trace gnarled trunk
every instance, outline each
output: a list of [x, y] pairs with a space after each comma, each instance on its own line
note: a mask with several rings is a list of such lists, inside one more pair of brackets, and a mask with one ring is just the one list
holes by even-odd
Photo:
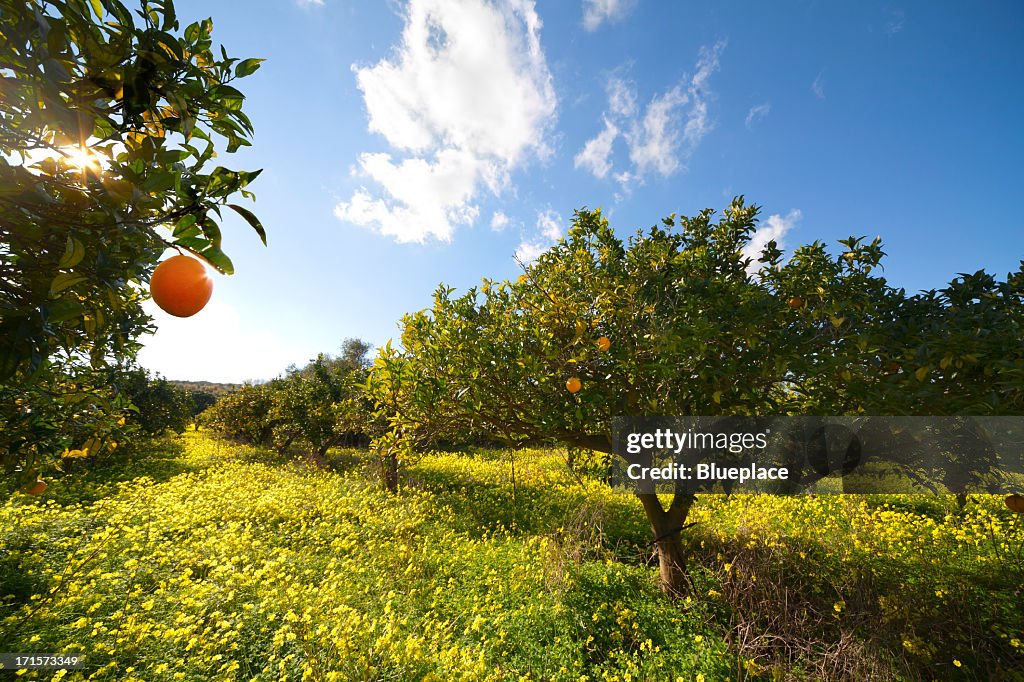
[[[696, 495], [684, 493], [678, 486], [667, 511], [655, 493], [636, 493], [643, 507], [654, 537], [652, 544], [656, 546], [659, 560], [660, 588], [669, 596], [676, 597], [688, 593], [692, 587], [687, 570], [687, 551], [682, 542], [681, 533], [685, 526], [688, 514], [696, 499]], [[565, 439], [576, 446], [598, 451], [614, 456], [611, 440], [607, 435], [578, 435]]]
[[663, 592], [673, 597], [682, 595], [690, 591], [691, 585], [687, 571], [687, 553], [682, 543], [681, 534], [689, 511], [696, 498], [692, 495], [676, 493], [668, 510], [664, 509], [657, 495], [652, 493], [637, 493], [655, 538], [654, 543], [657, 549], [659, 562], [660, 586]]

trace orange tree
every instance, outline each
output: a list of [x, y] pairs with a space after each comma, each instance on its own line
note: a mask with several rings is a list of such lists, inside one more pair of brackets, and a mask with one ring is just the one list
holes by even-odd
[[234, 59], [211, 42], [212, 21], [204, 19], [181, 30], [171, 0], [144, 0], [136, 13], [117, 0], [0, 0], [0, 18], [4, 39], [0, 43], [0, 421], [0, 461], [32, 477], [42, 461], [84, 440], [109, 432], [125, 402], [110, 385], [111, 369], [130, 363], [138, 347], [137, 336], [151, 327], [140, 307], [145, 284], [160, 254], [169, 246], [194, 252], [227, 274], [233, 266], [221, 249], [220, 212], [226, 206], [241, 215], [265, 241], [262, 225], [248, 209], [231, 202], [234, 195], [252, 196], [245, 188], [259, 172], [238, 171], [213, 163], [217, 150], [231, 152], [248, 143], [253, 128], [242, 110], [243, 94], [231, 83], [257, 70], [260, 59]]
[[308, 445], [310, 458], [322, 462], [329, 448], [359, 439], [368, 410], [364, 409], [361, 385], [365, 382], [367, 367], [366, 355], [371, 345], [357, 339], [347, 339], [343, 347], [343, 353], [339, 358], [321, 354], [304, 368], [293, 370], [281, 383], [280, 389], [275, 395], [280, 420], [275, 426], [275, 442], [282, 453], [296, 440]]
[[273, 444], [274, 432], [284, 421], [279, 409], [280, 395], [284, 389], [284, 380], [279, 378], [263, 384], [246, 384], [234, 391], [223, 396], [203, 413], [203, 423], [237, 442], [261, 446], [269, 446]]
[[283, 454], [294, 444], [303, 444], [312, 459], [321, 460], [332, 446], [363, 441], [373, 407], [366, 397], [363, 390], [369, 363], [366, 356], [371, 346], [362, 340], [351, 338], [344, 341], [340, 356], [322, 354], [302, 368], [292, 367], [287, 374], [264, 384], [244, 386], [220, 399], [203, 414], [204, 423], [238, 442], [265, 447], [274, 446]]
[[135, 424], [145, 433], [151, 436], [160, 435], [169, 430], [179, 434], [183, 432], [192, 417], [192, 404], [189, 392], [169, 382], [166, 378], [159, 376], [151, 376], [145, 369], [135, 368], [127, 373], [124, 392], [134, 408], [127, 412], [126, 424]]
[[[390, 343], [381, 349], [366, 387], [390, 429], [374, 444], [397, 457], [431, 441], [456, 441], [470, 434], [500, 439], [514, 447], [550, 442], [611, 454], [612, 417], [670, 415], [905, 414], [943, 404], [945, 390], [927, 367], [936, 361], [935, 339], [918, 325], [941, 319], [949, 310], [937, 295], [909, 298], [877, 274], [883, 254], [879, 240], [844, 239], [842, 253], [832, 256], [821, 242], [797, 248], [786, 261], [773, 241], [762, 252], [756, 273], [742, 253], [756, 228], [758, 209], [737, 198], [715, 222], [713, 210], [675, 219], [620, 240], [599, 211], [578, 210], [567, 238], [541, 256], [515, 283], [486, 281], [460, 297], [444, 285], [436, 292], [432, 308], [404, 317], [400, 348]], [[670, 498], [638, 494], [658, 548], [662, 588], [677, 593], [686, 583], [684, 546], [680, 534], [695, 497], [679, 490]], [[986, 356], [964, 361], [996, 369], [998, 342]], [[578, 376], [582, 389], [570, 394], [566, 380]], [[1013, 327], [1004, 325], [1000, 338], [1006, 345]], [[1014, 314], [1020, 322], [1019, 279]], [[1024, 366], [1017, 341], [1016, 372]]]

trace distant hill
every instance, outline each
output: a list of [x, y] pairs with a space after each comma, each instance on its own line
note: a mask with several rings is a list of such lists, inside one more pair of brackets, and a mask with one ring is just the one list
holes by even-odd
[[204, 392], [211, 393], [219, 397], [232, 392], [240, 388], [243, 384], [227, 383], [219, 383], [204, 381], [191, 381], [169, 380], [169, 383], [185, 390], [193, 392]]

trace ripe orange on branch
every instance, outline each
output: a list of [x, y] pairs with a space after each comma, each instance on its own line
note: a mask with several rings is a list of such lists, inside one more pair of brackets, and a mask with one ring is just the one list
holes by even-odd
[[575, 377], [570, 377], [566, 383], [566, 387], [569, 392], [574, 394], [581, 390], [582, 384], [579, 378]]
[[598, 339], [597, 344], [600, 351], [604, 352], [609, 350], [611, 345], [610, 339], [606, 336], [603, 336]]
[[204, 264], [199, 260], [183, 255], [176, 255], [160, 263], [155, 270], [150, 280], [150, 292], [155, 303], [165, 312], [178, 317], [190, 317], [203, 309], [212, 296], [213, 282]]
[[800, 296], [794, 296], [787, 300], [787, 304], [791, 309], [798, 310], [804, 306], [804, 301]]

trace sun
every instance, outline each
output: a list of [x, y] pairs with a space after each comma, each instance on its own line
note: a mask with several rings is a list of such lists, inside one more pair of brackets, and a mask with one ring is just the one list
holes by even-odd
[[91, 149], [85, 146], [68, 146], [60, 149], [65, 162], [83, 172], [89, 171], [98, 172], [101, 168], [100, 159]]

